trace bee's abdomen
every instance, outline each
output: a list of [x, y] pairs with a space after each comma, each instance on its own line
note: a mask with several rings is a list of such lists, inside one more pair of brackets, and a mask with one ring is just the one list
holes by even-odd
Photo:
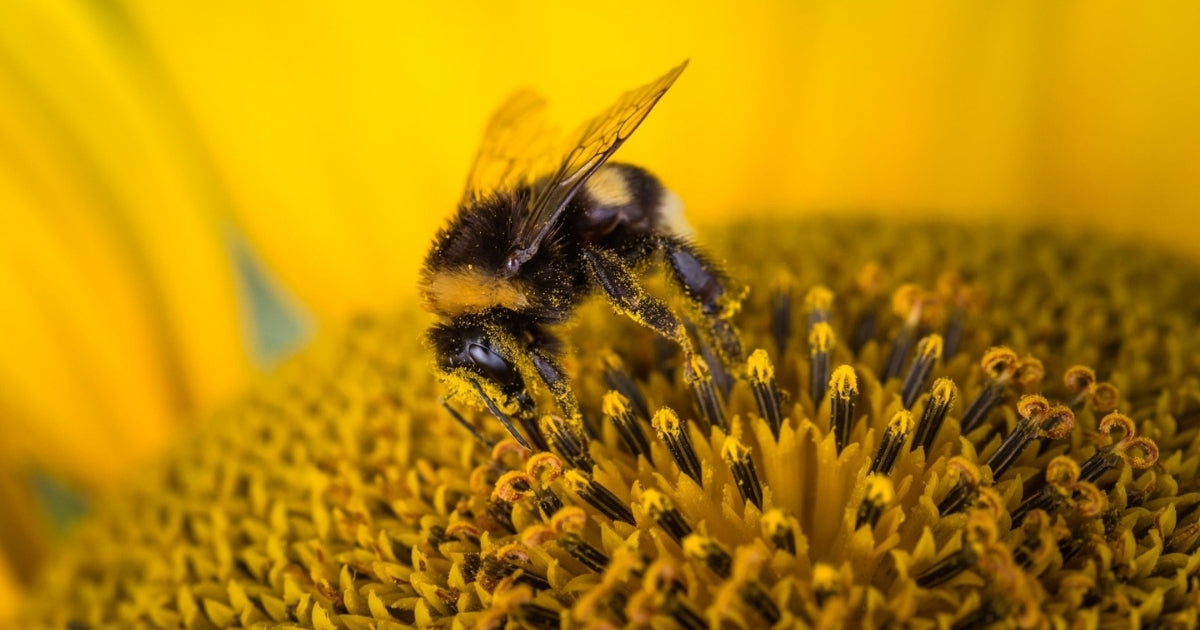
[[608, 164], [597, 170], [585, 183], [583, 211], [579, 217], [578, 229], [581, 236], [587, 241], [600, 241], [615, 232], [638, 232], [647, 233], [662, 230], [667, 208], [675, 198], [652, 174], [638, 167], [624, 164]]

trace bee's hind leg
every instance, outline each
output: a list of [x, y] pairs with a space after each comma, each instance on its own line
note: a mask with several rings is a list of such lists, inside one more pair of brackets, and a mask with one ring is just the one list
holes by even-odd
[[589, 268], [611, 303], [618, 311], [680, 345], [684, 354], [685, 377], [690, 383], [695, 377], [692, 366], [695, 349], [683, 323], [664, 302], [646, 292], [633, 276], [626, 263], [614, 253], [598, 248], [589, 248], [584, 251], [583, 256]]
[[744, 360], [742, 344], [731, 320], [746, 292], [744, 287], [738, 285], [694, 246], [682, 238], [661, 235], [656, 237], [656, 244], [663, 252], [670, 268], [672, 279], [707, 319], [712, 336], [723, 359], [739, 366]]

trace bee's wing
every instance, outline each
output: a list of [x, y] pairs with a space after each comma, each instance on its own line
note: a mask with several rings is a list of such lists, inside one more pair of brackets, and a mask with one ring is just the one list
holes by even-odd
[[518, 252], [524, 252], [524, 258], [532, 255], [551, 229], [558, 217], [583, 184], [622, 144], [634, 131], [687, 66], [686, 60], [653, 82], [625, 93], [606, 111], [583, 125], [573, 139], [562, 162], [544, 178], [537, 180], [529, 208], [514, 242]]
[[[528, 89], [513, 93], [495, 112], [489, 122], [479, 149], [469, 173], [462, 203], [466, 206], [498, 190], [511, 190], [521, 185], [532, 183], [531, 176], [539, 171], [537, 162], [550, 152], [549, 139], [554, 136], [549, 132], [546, 117], [546, 102], [542, 96]], [[543, 166], [539, 172], [549, 170]]]

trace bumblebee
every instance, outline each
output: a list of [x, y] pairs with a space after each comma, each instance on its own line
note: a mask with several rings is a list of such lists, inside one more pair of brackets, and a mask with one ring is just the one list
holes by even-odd
[[[455, 392], [473, 391], [521, 444], [532, 448], [511, 420], [515, 416], [538, 449], [547, 448], [534, 420], [536, 408], [526, 383], [536, 379], [546, 386], [567, 419], [579, 418], [579, 409], [561, 360], [565, 346], [551, 329], [569, 319], [584, 299], [599, 292], [618, 311], [676, 343], [683, 350], [685, 378], [691, 379], [696, 348], [682, 319], [668, 304], [645, 291], [639, 279], [653, 260], [664, 260], [671, 279], [706, 324], [702, 331], [725, 358], [740, 363], [743, 349], [730, 320], [744, 294], [726, 274], [687, 238], [679, 200], [645, 169], [608, 161], [686, 68], [686, 61], [653, 82], [624, 94], [605, 112], [584, 124], [562, 150], [554, 151], [545, 122], [545, 100], [530, 92], [517, 92], [498, 109], [488, 125], [455, 217], [439, 231], [424, 263], [418, 287], [425, 309], [441, 318], [427, 333], [439, 371]], [[473, 430], [450, 406], [445, 405], [458, 421]]]

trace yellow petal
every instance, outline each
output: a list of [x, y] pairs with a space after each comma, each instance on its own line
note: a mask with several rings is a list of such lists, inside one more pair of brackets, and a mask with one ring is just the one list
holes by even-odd
[[0, 625], [7, 625], [8, 622], [16, 612], [17, 599], [19, 594], [16, 584], [6, 562], [0, 561]]
[[[141, 89], [138, 68], [130, 66], [94, 14], [65, 6], [12, 4], [1, 10], [5, 26], [0, 81], [14, 96], [1, 104], [6, 149], [2, 172], [6, 201], [4, 313], [15, 343], [4, 349], [0, 367], [14, 385], [5, 392], [27, 424], [40, 420], [21, 440], [39, 459], [63, 440], [69, 445], [55, 456], [72, 472], [103, 479], [125, 470], [163, 442], [166, 430], [181, 417], [231, 393], [247, 374], [230, 259], [222, 247], [218, 213], [191, 168], [190, 156], [168, 116], [156, 111], [155, 94]], [[120, 458], [108, 450], [119, 445]]]

